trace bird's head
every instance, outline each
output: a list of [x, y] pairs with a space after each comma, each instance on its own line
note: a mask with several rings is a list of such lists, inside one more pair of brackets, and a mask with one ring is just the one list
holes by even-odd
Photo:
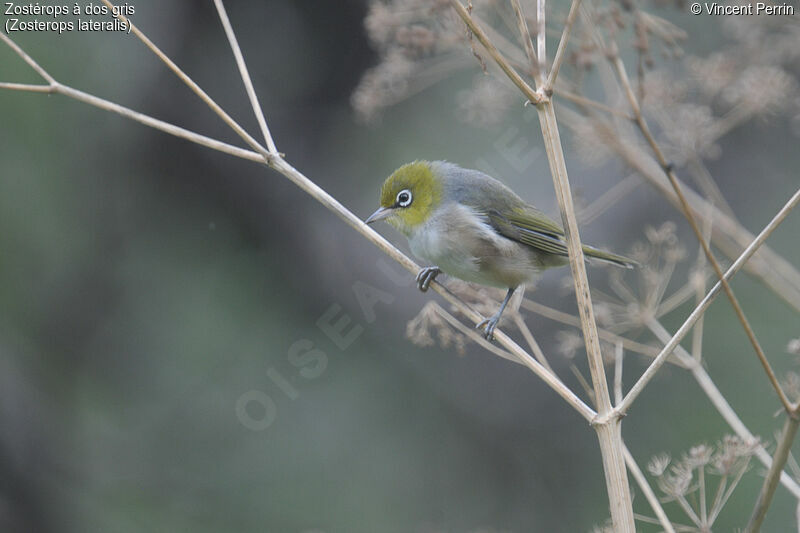
[[384, 183], [381, 190], [380, 207], [364, 222], [368, 224], [380, 220], [385, 220], [406, 235], [427, 221], [436, 208], [441, 204], [442, 188], [441, 178], [433, 171], [429, 162], [425, 161], [417, 161], [398, 168]]

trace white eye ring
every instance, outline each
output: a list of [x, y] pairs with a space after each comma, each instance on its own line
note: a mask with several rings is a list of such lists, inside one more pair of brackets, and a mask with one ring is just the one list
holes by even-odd
[[398, 193], [396, 199], [397, 205], [401, 207], [405, 207], [409, 206], [412, 202], [412, 195], [410, 190], [404, 189]]

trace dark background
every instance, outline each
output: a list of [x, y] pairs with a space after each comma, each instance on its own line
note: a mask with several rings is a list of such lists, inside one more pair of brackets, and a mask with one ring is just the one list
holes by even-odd
[[[585, 531], [609, 515], [599, 451], [592, 429], [530, 372], [470, 345], [464, 357], [437, 347], [419, 349], [404, 337], [405, 325], [431, 296], [395, 284], [376, 266], [383, 254], [276, 172], [175, 138], [64, 97], [0, 91], [0, 531], [87, 531], [462, 532]], [[457, 115], [455, 96], [478, 71], [456, 77], [389, 110], [373, 125], [358, 120], [348, 101], [363, 72], [378, 60], [363, 34], [364, 1], [225, 2], [278, 147], [295, 166], [363, 218], [377, 206], [379, 184], [398, 165], [416, 159], [446, 159], [471, 167], [481, 158], [507, 174], [500, 178], [552, 215], [557, 210], [536, 120], [511, 119], [523, 141], [539, 151], [530, 175], [514, 175], [496, 148], [508, 124], [492, 128], [465, 127]], [[235, 135], [131, 35], [17, 33], [11, 37], [63, 83], [210, 136], [240, 145]], [[135, 23], [256, 138], [258, 130], [212, 2], [136, 2]], [[729, 136], [712, 170], [745, 226], [757, 233], [797, 187], [797, 139], [785, 124], [764, 122]], [[730, 432], [688, 375], [667, 366], [625, 419], [625, 439], [642, 466], [654, 454], [666, 450], [677, 457], [696, 442], [713, 442]], [[768, 440], [779, 423], [771, 417], [778, 405], [727, 304], [720, 299], [707, 315], [705, 344], [709, 370], [747, 425]], [[622, 205], [581, 231], [585, 240], [625, 251], [646, 225], [676, 220], [693, 261], [696, 244], [676, 212], [644, 185]], [[794, 366], [783, 350], [798, 316], [751, 278], [740, 276], [734, 285], [767, 351], [781, 370]], [[578, 194], [592, 199], [615, 182], [623, 168], [591, 169], [570, 157], [568, 133], [564, 132], [571, 178]], [[760, 464], [746, 478], [718, 524], [726, 531], [745, 522], [760, 484]], [[712, 21], [673, 11], [667, 13], [690, 32], [689, 47], [702, 54], [721, 42]], [[343, 351], [316, 324], [333, 304], [335, 317], [345, 314], [364, 331]], [[327, 366], [309, 379], [289, 361], [290, 346], [305, 338], [326, 355]], [[800, 218], [792, 215], [769, 243], [795, 265], [800, 261]], [[4, 45], [0, 47], [0, 81], [39, 83], [35, 74]], [[567, 270], [546, 273], [536, 298], [572, 312], [575, 303], [558, 287]], [[364, 315], [351, 287], [361, 281], [391, 293], [393, 302], [376, 304], [374, 322]], [[243, 421], [236, 404], [249, 390], [275, 408], [267, 429], [251, 430], [245, 421], [270, 415], [251, 402]], [[795, 507], [780, 488], [766, 530], [777, 531], [791, 523]], [[547, 352], [554, 353], [554, 324], [533, 316], [528, 322]], [[625, 380], [629, 387], [644, 365], [631, 359]], [[406, 250], [405, 240], [386, 225], [377, 229]], [[674, 330], [690, 308], [685, 307], [664, 322]], [[565, 363], [554, 356], [559, 373], [575, 386]], [[641, 494], [635, 495], [636, 510], [650, 514]], [[602, 284], [603, 270], [589, 273]]]

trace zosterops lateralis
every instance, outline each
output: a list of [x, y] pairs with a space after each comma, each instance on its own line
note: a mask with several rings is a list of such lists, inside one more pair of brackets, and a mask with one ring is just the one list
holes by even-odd
[[[466, 169], [445, 161], [418, 161], [402, 166], [386, 179], [381, 190], [380, 206], [365, 222], [386, 221], [407, 236], [412, 253], [434, 265], [422, 269], [416, 278], [419, 289], [425, 292], [438, 274], [443, 272], [466, 281], [508, 290], [497, 313], [478, 324], [476, 328], [483, 327], [486, 338], [490, 339], [507, 304], [518, 286], [533, 281], [542, 270], [568, 263], [568, 255], [564, 232], [560, 225], [526, 202], [505, 185], [480, 171]], [[587, 257], [629, 268], [635, 263], [624, 257], [584, 245], [583, 250]]]

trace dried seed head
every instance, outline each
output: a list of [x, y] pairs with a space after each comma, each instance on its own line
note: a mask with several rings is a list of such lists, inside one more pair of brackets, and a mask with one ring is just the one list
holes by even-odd
[[573, 359], [578, 351], [584, 347], [583, 339], [572, 330], [561, 330], [556, 333], [556, 337], [558, 344], [557, 351], [563, 356], [568, 359]]
[[722, 92], [722, 96], [729, 104], [737, 106], [745, 106], [757, 114], [763, 114], [774, 113], [784, 109], [791, 96], [796, 91], [797, 83], [794, 78], [784, 70], [778, 67], [765, 65], [755, 65], [746, 68], [736, 81]]
[[674, 498], [685, 496], [689, 492], [693, 476], [693, 469], [683, 461], [678, 463], [674, 463], [670, 466], [669, 471], [658, 478], [658, 487], [667, 495]]
[[716, 450], [711, 460], [712, 471], [720, 475], [731, 475], [748, 466], [751, 457], [761, 444], [757, 439], [752, 442], [746, 442], [737, 436], [726, 435], [717, 445]]
[[787, 344], [786, 351], [791, 354], [796, 355], [800, 355], [800, 337], [791, 340]]
[[699, 444], [691, 448], [685, 460], [686, 460], [689, 465], [695, 468], [701, 468], [710, 463], [713, 453], [713, 447], [703, 444]]
[[665, 453], [653, 456], [647, 465], [647, 469], [653, 476], [658, 477], [662, 476], [670, 464], [671, 460], [670, 454]]

